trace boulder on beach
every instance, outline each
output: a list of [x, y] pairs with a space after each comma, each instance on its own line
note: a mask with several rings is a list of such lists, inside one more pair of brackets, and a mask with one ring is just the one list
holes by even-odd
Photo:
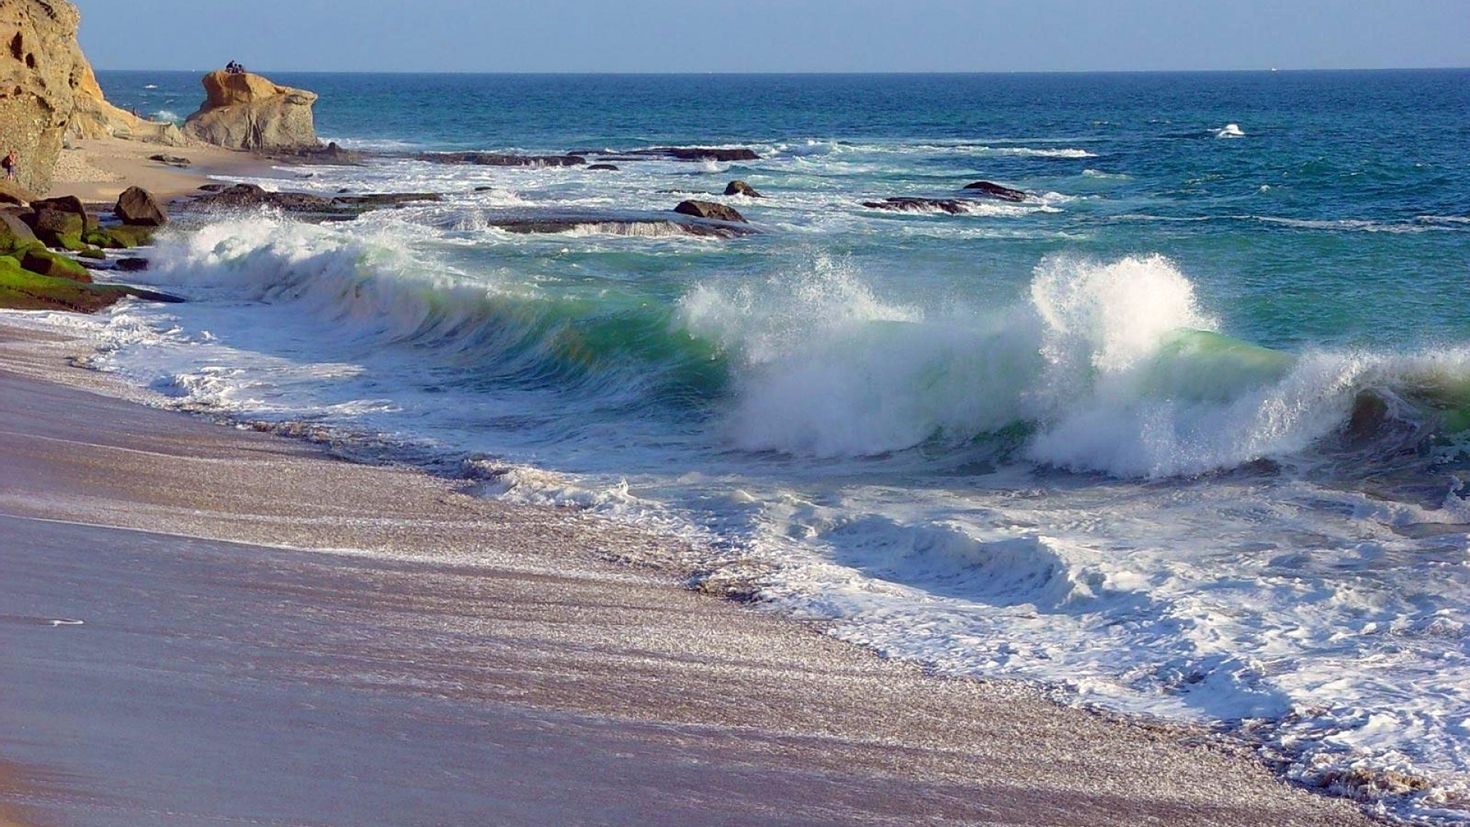
[[150, 155], [150, 160], [166, 165], [181, 168], [186, 168], [191, 166], [192, 162], [187, 158], [180, 156], [161, 154]]
[[218, 70], [205, 75], [202, 82], [206, 92], [206, 102], [185, 120], [184, 130], [189, 136], [211, 144], [233, 149], [261, 152], [290, 151], [321, 146], [314, 129], [313, 106], [319, 96], [312, 92], [278, 85], [259, 75], [248, 73], [234, 73]]
[[724, 193], [725, 196], [742, 195], [754, 198], [764, 197], [760, 193], [744, 181], [736, 179], [728, 183]]
[[685, 200], [677, 205], [674, 209], [675, 212], [703, 219], [742, 223], [748, 223], [746, 219], [736, 210], [728, 206], [713, 202], [698, 200]]
[[36, 244], [38, 240], [32, 229], [21, 216], [29, 213], [11, 209], [0, 210], [0, 250], [10, 250], [30, 244]]
[[963, 188], [968, 192], [983, 195], [991, 198], [1013, 202], [1023, 202], [1027, 196], [1026, 192], [984, 180], [968, 184]]
[[134, 185], [121, 193], [114, 207], [114, 214], [126, 225], [157, 227], [167, 224], [169, 219], [166, 210], [151, 193]]

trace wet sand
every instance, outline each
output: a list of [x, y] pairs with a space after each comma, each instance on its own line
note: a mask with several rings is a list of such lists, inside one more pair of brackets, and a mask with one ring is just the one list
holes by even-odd
[[305, 443], [221, 426], [110, 396], [123, 390], [104, 376], [62, 366], [77, 344], [0, 316], [0, 661], [0, 759], [48, 770], [39, 790], [0, 786], [0, 801], [45, 824], [683, 824], [1348, 825], [1368, 823], [1351, 804], [1286, 786], [1245, 754], [1189, 730], [1113, 719], [1064, 707], [1017, 686], [940, 678], [824, 637], [820, 630], [678, 588], [672, 576], [613, 564], [608, 558], [645, 557], [671, 541], [562, 510], [504, 505], [465, 496], [449, 482], [407, 470], [347, 463]]

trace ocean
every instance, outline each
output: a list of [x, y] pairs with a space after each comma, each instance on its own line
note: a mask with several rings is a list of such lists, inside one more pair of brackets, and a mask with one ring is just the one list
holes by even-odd
[[[99, 366], [167, 395], [179, 407], [315, 434], [355, 450], [466, 477], [483, 496], [581, 509], [687, 538], [690, 559], [652, 562], [694, 571], [691, 584], [824, 624], [834, 636], [950, 674], [1036, 683], [1064, 702], [1205, 725], [1253, 744], [1290, 779], [1361, 798], [1383, 813], [1423, 821], [1470, 822], [1470, 442], [1470, 70], [1383, 72], [801, 76], [272, 75], [275, 81], [318, 91], [318, 132], [371, 156], [362, 167], [287, 167], [255, 184], [313, 192], [445, 192], [445, 199], [323, 224], [267, 212], [189, 217], [159, 241], [140, 280], [191, 299], [184, 305], [125, 304], [95, 323]], [[604, 154], [668, 145], [750, 147], [751, 161], [615, 160], [619, 168], [446, 166], [414, 157], [437, 150]], [[184, 116], [202, 99], [197, 74], [100, 72], [109, 99], [146, 115]], [[745, 214], [756, 233], [738, 238], [693, 237], [662, 219], [687, 197], [721, 201]], [[1025, 190], [1024, 201], [963, 198], [956, 211], [889, 212], [863, 203], [893, 197], [951, 198], [979, 179]], [[568, 233], [514, 234], [495, 224], [508, 216], [576, 218]], [[730, 179], [744, 179], [765, 197], [721, 195]]]

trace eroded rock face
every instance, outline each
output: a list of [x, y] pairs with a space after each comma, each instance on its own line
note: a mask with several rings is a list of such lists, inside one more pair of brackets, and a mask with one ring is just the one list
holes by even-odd
[[199, 110], [189, 116], [184, 125], [184, 131], [187, 135], [211, 144], [228, 148], [261, 152], [288, 151], [318, 147], [320, 143], [315, 132], [312, 108], [318, 97], [315, 93], [278, 85], [259, 75], [247, 73], [232, 74], [218, 69], [202, 78], [207, 98]]
[[14, 148], [19, 157], [17, 174], [22, 188], [43, 194], [50, 186], [56, 161], [62, 147], [66, 126], [74, 113], [79, 67], [84, 61], [75, 38], [80, 17], [68, 1], [8, 0], [0, 5], [0, 118], [0, 156]]
[[43, 194], [50, 188], [57, 159], [67, 137], [96, 138], [114, 136], [181, 144], [184, 136], [172, 125], [149, 122], [108, 104], [76, 39], [81, 16], [68, 0], [0, 0], [0, 156], [15, 149], [19, 159], [17, 172], [21, 188]]

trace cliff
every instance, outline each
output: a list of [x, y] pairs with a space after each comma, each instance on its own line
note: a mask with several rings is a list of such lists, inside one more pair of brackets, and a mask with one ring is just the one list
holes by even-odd
[[151, 124], [108, 104], [76, 39], [81, 16], [67, 0], [0, 0], [0, 143], [0, 156], [14, 148], [19, 157], [18, 174], [20, 185], [31, 192], [45, 192], [50, 185], [56, 161], [66, 137], [101, 137], [109, 135], [182, 143], [182, 134], [165, 124]]
[[230, 73], [219, 69], [202, 78], [207, 100], [185, 121], [184, 132], [191, 137], [222, 147], [255, 151], [298, 150], [320, 146], [314, 128], [312, 108], [318, 96], [312, 92], [278, 85], [261, 76], [248, 73]]

